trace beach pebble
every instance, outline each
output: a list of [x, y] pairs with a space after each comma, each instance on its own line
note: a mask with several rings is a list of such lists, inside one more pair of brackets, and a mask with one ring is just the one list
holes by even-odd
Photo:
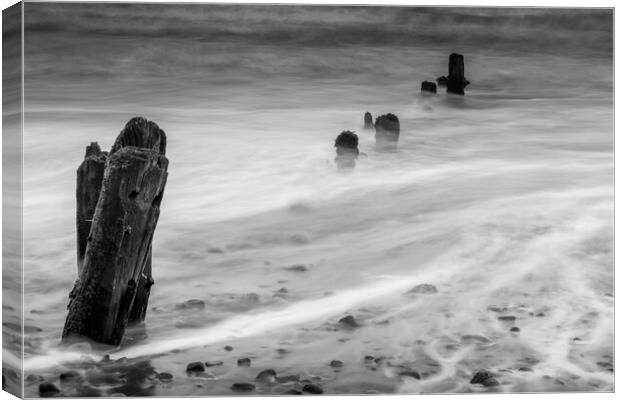
[[157, 374], [157, 378], [162, 382], [171, 382], [173, 379], [173, 375], [169, 373], [165, 372], [164, 372]]
[[596, 363], [599, 367], [600, 367], [607, 370], [608, 371], [613, 372], [614, 370], [614, 366], [612, 362], [608, 361], [600, 361]]
[[276, 352], [281, 356], [283, 356], [289, 353], [289, 350], [283, 348], [280, 348], [276, 349]]
[[249, 358], [243, 358], [237, 360], [237, 365], [241, 367], [250, 367], [251, 363], [251, 359]]
[[407, 294], [434, 294], [438, 292], [437, 288], [434, 285], [430, 284], [419, 284], [407, 292]]
[[516, 317], [511, 315], [508, 315], [504, 316], [499, 316], [497, 320], [504, 321], [512, 322], [516, 320]]
[[233, 347], [229, 345], [228, 345], [224, 347], [224, 350], [229, 352], [233, 350]]
[[188, 372], [204, 372], [205, 370], [205, 365], [201, 362], [192, 362], [188, 364], [186, 370]]
[[499, 381], [493, 377], [493, 375], [486, 371], [478, 371], [480, 372], [476, 372], [470, 381], [471, 384], [482, 384], [483, 386], [490, 387], [499, 385]]
[[306, 393], [313, 394], [323, 394], [323, 390], [319, 385], [311, 383], [310, 383], [303, 385], [302, 391]]
[[534, 315], [537, 317], [544, 317], [545, 315], [545, 313], [541, 312], [537, 313]]
[[39, 384], [38, 392], [41, 397], [50, 397], [60, 393], [60, 390], [53, 384], [49, 382], [43, 382]]
[[221, 361], [206, 361], [205, 364], [206, 367], [210, 367], [221, 366], [223, 365], [223, 362]]
[[201, 300], [197, 299], [191, 299], [176, 305], [175, 308], [178, 309], [204, 309], [205, 307], [205, 302]]
[[63, 383], [73, 381], [79, 378], [81, 378], [80, 374], [76, 371], [71, 370], [73, 371], [68, 371], [64, 372], [59, 375], [60, 382]]
[[339, 368], [343, 366], [343, 362], [339, 360], [332, 360], [329, 365], [334, 368]]
[[517, 371], [528, 372], [533, 372], [533, 369], [529, 367], [521, 367], [517, 369], [519, 370]]
[[339, 320], [338, 323], [343, 327], [349, 329], [353, 329], [359, 327], [359, 325], [353, 316], [349, 315], [347, 315]]
[[504, 307], [500, 307], [492, 305], [487, 307], [487, 310], [498, 313], [501, 312], [506, 312], [507, 310], [508, 309]]
[[247, 392], [255, 390], [255, 385], [250, 383], [234, 383], [231, 387], [232, 390], [238, 392]]
[[262, 383], [272, 384], [276, 382], [276, 372], [272, 369], [262, 370], [256, 377], [255, 380]]
[[512, 327], [510, 330], [510, 332], [516, 333], [520, 332], [520, 328], [519, 328], [515, 326], [516, 327]]
[[308, 269], [305, 265], [297, 264], [285, 268], [286, 270], [294, 272], [304, 272], [308, 271]]

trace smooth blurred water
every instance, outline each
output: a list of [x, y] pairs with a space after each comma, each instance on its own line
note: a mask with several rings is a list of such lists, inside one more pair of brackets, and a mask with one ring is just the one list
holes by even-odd
[[[139, 114], [157, 122], [168, 134], [169, 177], [153, 247], [153, 288], [145, 329], [147, 337], [127, 341], [112, 357], [147, 357], [157, 369], [175, 374], [175, 384], [156, 387], [151, 395], [230, 394], [225, 384], [255, 375], [261, 369], [321, 377], [327, 393], [400, 392], [465, 392], [477, 389], [468, 382], [478, 369], [501, 371], [501, 391], [613, 390], [613, 375], [603, 365], [613, 353], [613, 183], [612, 60], [605, 11], [580, 19], [578, 11], [490, 10], [464, 9], [421, 9], [401, 14], [391, 8], [313, 8], [294, 12], [219, 6], [184, 9], [173, 5], [151, 25], [141, 19], [130, 29], [122, 19], [145, 14], [147, 8], [75, 8], [76, 25], [61, 25], [71, 7], [29, 3], [33, 10], [26, 31], [26, 107], [24, 145], [25, 325], [42, 329], [26, 335], [26, 371], [52, 377], [64, 368], [57, 363], [82, 355], [57, 349], [66, 313], [67, 296], [75, 279], [75, 172], [91, 140], [108, 149], [127, 120]], [[419, 95], [419, 83], [447, 73], [447, 57], [452, 50], [465, 54], [466, 77], [472, 82], [463, 98], [440, 93], [429, 98]], [[363, 130], [363, 112], [397, 114], [402, 127], [397, 154], [374, 152], [374, 131]], [[344, 129], [357, 131], [363, 156], [352, 173], [339, 173], [334, 166], [333, 139]], [[411, 364], [424, 374], [422, 380], [395, 376], [394, 368], [366, 369], [362, 358], [367, 355], [390, 357], [392, 365]], [[206, 383], [184, 375], [186, 362], [220, 358], [227, 365]], [[351, 313], [363, 326], [351, 332], [337, 329], [337, 320]], [[436, 286], [437, 294], [405, 294], [421, 282]], [[255, 358], [252, 370], [229, 368], [242, 355]], [[202, 311], [176, 307], [188, 299], [204, 300]], [[333, 359], [343, 360], [346, 368], [337, 373], [326, 365]], [[248, 20], [247, 32], [231, 32], [231, 25]], [[489, 342], [469, 343], [467, 334], [483, 335]], [[498, 315], [516, 315], [515, 323], [498, 321]], [[306, 273], [285, 269], [298, 263], [307, 267]], [[320, 32], [302, 41], [294, 33], [316, 32]], [[25, 390], [36, 396], [36, 385]], [[488, 306], [504, 308], [499, 314]]]

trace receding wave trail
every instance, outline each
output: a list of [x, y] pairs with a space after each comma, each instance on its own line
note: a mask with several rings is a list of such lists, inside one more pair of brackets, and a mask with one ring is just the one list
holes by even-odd
[[[436, 282], [438, 278], [437, 270], [432, 270], [411, 276], [389, 277], [382, 277], [379, 282], [354, 289], [344, 291], [321, 299], [302, 301], [294, 304], [282, 310], [270, 311], [250, 316], [240, 316], [229, 319], [213, 326], [193, 330], [171, 337], [167, 337], [157, 341], [138, 345], [116, 351], [112, 353], [115, 357], [126, 357], [131, 358], [156, 355], [175, 350], [187, 349], [217, 343], [225, 340], [242, 338], [267, 333], [273, 329], [310, 322], [322, 318], [327, 318], [340, 313], [355, 305], [379, 298], [408, 288], [412, 285], [424, 282], [431, 277]], [[85, 356], [98, 356], [98, 353], [73, 352], [55, 349], [45, 355], [33, 357], [24, 361], [24, 368], [32, 371], [46, 369], [64, 363], [79, 361]], [[443, 274], [447, 280], [446, 272], [455, 268], [442, 268]]]

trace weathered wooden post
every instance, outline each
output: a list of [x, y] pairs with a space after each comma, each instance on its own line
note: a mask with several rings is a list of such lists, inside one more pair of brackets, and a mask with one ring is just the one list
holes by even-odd
[[373, 120], [372, 116], [370, 112], [366, 112], [364, 116], [364, 128], [367, 129], [373, 129], [374, 127]]
[[166, 144], [166, 134], [154, 123], [141, 118], [135, 118], [129, 121], [114, 143], [107, 160], [101, 189], [88, 237], [81, 273], [73, 289], [63, 332], [63, 342], [75, 337], [86, 337], [100, 343], [115, 345], [120, 344], [131, 314], [143, 314], [142, 309], [135, 309], [137, 295], [141, 290], [141, 285], [150, 287], [152, 283], [148, 278], [146, 269], [150, 267], [151, 245], [158, 218], [167, 176], [168, 161], [165, 156]]
[[464, 95], [465, 82], [464, 69], [464, 57], [461, 55], [456, 53], [452, 53], [449, 58], [449, 72], [447, 86], [447, 92], [457, 94]]
[[375, 136], [376, 143], [375, 146], [378, 151], [396, 151], [400, 130], [399, 120], [396, 115], [390, 113], [377, 117], [375, 127], [376, 131]]
[[108, 153], [102, 152], [97, 142], [92, 142], [86, 149], [85, 158], [77, 170], [76, 201], [77, 258], [78, 270], [78, 277], [81, 275], [84, 257], [85, 253], [92, 220], [99, 197]]
[[335, 160], [339, 169], [347, 169], [354, 168], [356, 164], [356, 161], [359, 155], [358, 144], [358, 137], [353, 131], [344, 131], [339, 134], [335, 141], [336, 152], [337, 154]]
[[437, 92], [437, 85], [433, 82], [427, 81], [423, 81], [421, 85], [421, 91], [423, 94], [426, 93], [431, 93], [436, 94]]
[[[85, 158], [77, 170], [76, 200], [77, 260], [78, 268], [78, 280], [82, 272], [83, 262], [92, 221], [100, 194], [108, 152], [102, 152], [97, 142], [92, 142], [86, 149]], [[153, 284], [150, 249], [146, 260], [143, 272], [139, 281], [136, 295], [129, 319], [130, 324], [144, 321], [150, 293], [150, 288]]]

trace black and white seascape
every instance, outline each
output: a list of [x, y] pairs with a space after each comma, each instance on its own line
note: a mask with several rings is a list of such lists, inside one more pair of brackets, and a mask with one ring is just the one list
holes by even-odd
[[[294, 394], [346, 394], [613, 391], [613, 14], [607, 9], [447, 8], [173, 4], [25, 4], [24, 240], [25, 396], [196, 396]], [[76, 280], [76, 172], [91, 141], [108, 152], [127, 122], [138, 115], [156, 123], [164, 132], [168, 175], [152, 246], [152, 285], [144, 324], [127, 326], [119, 346], [103, 346], [85, 339], [61, 343], [69, 299]], [[464, 56], [465, 95], [447, 93], [440, 76], [449, 77], [449, 58], [452, 53]], [[380, 146], [380, 125], [394, 123], [388, 113], [398, 118], [397, 143], [388, 151]], [[371, 124], [365, 128], [365, 112], [372, 114]]]

